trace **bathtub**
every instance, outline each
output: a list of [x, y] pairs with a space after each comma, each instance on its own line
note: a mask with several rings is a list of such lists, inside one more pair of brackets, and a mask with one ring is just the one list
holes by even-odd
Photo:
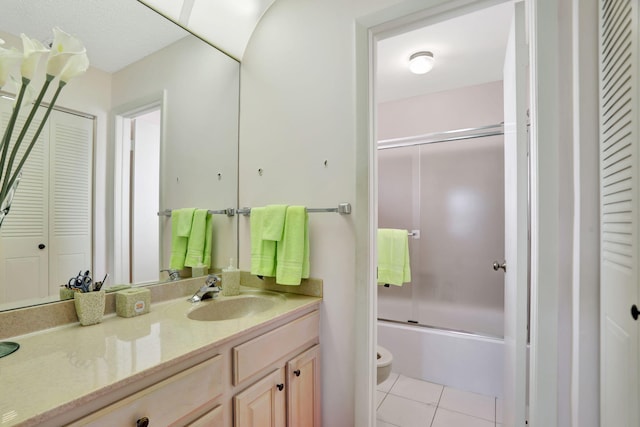
[[504, 343], [502, 339], [487, 337], [459, 332], [443, 330], [428, 327], [378, 320], [378, 344], [388, 349], [393, 354], [392, 372], [415, 378], [449, 386], [468, 391], [502, 398], [504, 355]]

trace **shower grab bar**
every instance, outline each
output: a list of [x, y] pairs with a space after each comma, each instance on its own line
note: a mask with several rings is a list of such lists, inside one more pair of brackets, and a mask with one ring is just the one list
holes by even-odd
[[[226, 208], [228, 209], [216, 210], [207, 210], [208, 214], [212, 214], [212, 215], [216, 214], [225, 215], [231, 217], [235, 215], [235, 210], [232, 208]], [[158, 212], [157, 213], [158, 216], [162, 216], [171, 217], [172, 209], [165, 209], [165, 210]]]
[[[343, 214], [351, 214], [351, 207], [350, 203], [340, 203], [337, 208], [307, 208], [307, 212], [312, 213], [325, 213], [327, 212]], [[245, 216], [249, 216], [252, 208], [246, 207], [238, 208], [236, 211], [237, 214], [241, 214]]]

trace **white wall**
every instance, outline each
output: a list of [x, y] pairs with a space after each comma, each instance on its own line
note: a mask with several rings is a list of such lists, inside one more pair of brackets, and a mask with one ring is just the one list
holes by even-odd
[[449, 90], [379, 104], [377, 122], [378, 140], [415, 136], [435, 132], [440, 132], [499, 124], [504, 121], [503, 108], [503, 85], [501, 81], [487, 83]]
[[[364, 395], [363, 382], [355, 383], [356, 364], [366, 365], [366, 359], [356, 360], [355, 354], [366, 339], [366, 331], [356, 329], [356, 312], [368, 304], [368, 300], [358, 300], [359, 288], [375, 285], [357, 282], [356, 261], [368, 257], [366, 244], [362, 253], [356, 252], [356, 218], [368, 220], [368, 206], [356, 203], [357, 191], [368, 193], [365, 187], [357, 188], [357, 179], [366, 180], [367, 157], [355, 157], [359, 141], [369, 144], [356, 111], [357, 93], [367, 81], [356, 80], [356, 72], [367, 74], [367, 65], [356, 70], [356, 18], [400, 2], [396, 0], [363, 0], [346, 2], [339, 0], [277, 0], [258, 25], [246, 49], [241, 70], [240, 163], [240, 206], [260, 206], [272, 203], [299, 204], [311, 207], [332, 207], [341, 202], [351, 202], [353, 215], [310, 214], [311, 276], [324, 279], [324, 297], [321, 321], [323, 409], [323, 425], [332, 427], [355, 426], [356, 388]], [[240, 267], [248, 270], [250, 260], [249, 223], [247, 218], [240, 218]], [[423, 0], [419, 2], [404, 2], [426, 7], [437, 2]]]
[[[166, 90], [166, 109], [164, 113], [161, 174], [161, 209], [174, 209], [186, 207], [194, 207], [218, 210], [236, 206], [237, 194], [237, 161], [239, 82], [239, 63], [194, 37], [187, 37], [113, 74], [112, 106], [116, 109]], [[214, 215], [213, 266], [221, 268], [232, 258], [236, 257], [236, 236], [235, 219], [220, 215]], [[171, 219], [161, 218], [165, 262], [162, 268], [168, 268], [170, 241]]]

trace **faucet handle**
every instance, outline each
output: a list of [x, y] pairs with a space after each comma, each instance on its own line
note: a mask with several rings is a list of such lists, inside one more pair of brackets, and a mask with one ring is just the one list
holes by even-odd
[[207, 286], [216, 286], [221, 287], [221, 280], [219, 276], [215, 274], [209, 274], [206, 279], [205, 282]]
[[163, 269], [159, 271], [162, 272], [167, 272], [169, 276], [169, 279], [173, 281], [181, 279], [180, 278], [180, 274], [179, 270], [175, 269]]

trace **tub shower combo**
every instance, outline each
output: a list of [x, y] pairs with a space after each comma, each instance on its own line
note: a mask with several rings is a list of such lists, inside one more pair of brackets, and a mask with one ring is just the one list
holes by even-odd
[[378, 198], [379, 228], [406, 229], [408, 234], [412, 281], [401, 286], [378, 286], [378, 343], [393, 355], [393, 372], [486, 395], [502, 396], [503, 358], [504, 275], [501, 267], [504, 254], [504, 172], [502, 124], [406, 138], [380, 141], [378, 147], [378, 163], [379, 191]]

